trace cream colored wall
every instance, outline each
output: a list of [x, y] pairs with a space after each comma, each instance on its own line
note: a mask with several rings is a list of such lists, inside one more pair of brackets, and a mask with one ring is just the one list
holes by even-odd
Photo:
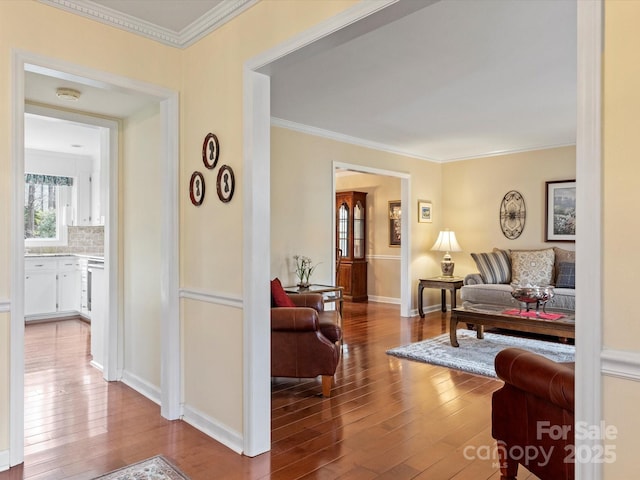
[[[640, 268], [640, 256], [635, 254], [640, 233], [640, 218], [630, 212], [640, 200], [640, 192], [637, 185], [640, 172], [638, 134], [640, 123], [638, 112], [640, 108], [640, 65], [636, 60], [640, 42], [640, 32], [637, 27], [640, 17], [640, 2], [606, 1], [604, 14], [603, 101], [603, 276], [603, 332], [604, 348], [640, 354], [640, 347], [637, 340], [640, 335], [640, 325], [632, 297]], [[638, 431], [640, 431], [640, 417], [635, 413], [640, 399], [640, 382], [604, 377], [603, 382], [604, 418], [607, 424], [618, 428], [618, 437], [612, 443], [616, 448], [616, 462], [604, 465], [604, 479], [636, 478], [637, 474]]]
[[[319, 268], [318, 280], [331, 281], [333, 233], [332, 219], [335, 200], [332, 196], [333, 162], [338, 162], [410, 174], [411, 208], [413, 212], [406, 215], [412, 222], [412, 248], [410, 252], [411, 290], [414, 309], [416, 305], [418, 279], [439, 274], [439, 260], [428, 250], [435, 240], [440, 226], [436, 216], [433, 223], [417, 223], [417, 199], [429, 200], [440, 206], [441, 165], [430, 162], [370, 149], [281, 128], [274, 127], [271, 131], [271, 276], [294, 279], [286, 262], [294, 252], [303, 253], [322, 263]], [[439, 305], [439, 291], [425, 292], [426, 305]], [[306, 221], [305, 228], [301, 228], [299, 219]]]
[[[0, 132], [0, 227], [4, 233], [0, 238], [0, 301], [10, 298], [10, 257], [10, 224], [12, 205], [11, 147], [12, 139], [11, 117], [12, 51], [15, 49], [159, 85], [176, 90], [180, 90], [182, 52], [158, 43], [46, 5], [35, 1], [7, 0], [0, 3]], [[9, 364], [4, 355], [0, 358], [0, 426], [0, 452], [9, 448], [7, 427], [11, 413], [5, 400], [9, 393]], [[3, 315], [2, 342], [8, 344], [9, 321], [7, 315]]]
[[[252, 233], [243, 231], [243, 126], [242, 122], [243, 94], [243, 65], [249, 59], [353, 5], [356, 1], [302, 2], [294, 0], [260, 2], [183, 52], [181, 70], [184, 94], [181, 98], [181, 143], [183, 158], [180, 167], [181, 186], [180, 223], [180, 261], [181, 285], [184, 291], [203, 292], [211, 297], [225, 299], [221, 303], [185, 298], [181, 299], [185, 404], [196, 409], [201, 416], [211, 418], [216, 423], [236, 432], [243, 432], [243, 371], [242, 352], [243, 338], [241, 298], [242, 294], [242, 255], [243, 235]], [[235, 194], [231, 202], [225, 204], [217, 199], [215, 183], [218, 170], [205, 170], [201, 157], [202, 142], [208, 132], [216, 133], [220, 143], [219, 165], [227, 164], [233, 168], [236, 180]], [[189, 201], [187, 187], [193, 170], [200, 170], [205, 178], [206, 192], [203, 204], [195, 208]], [[265, 262], [269, 260], [258, 258], [248, 261]]]
[[[443, 199], [442, 226], [454, 231], [463, 251], [451, 254], [456, 264], [455, 274], [461, 276], [478, 271], [469, 253], [489, 252], [495, 247], [514, 249], [534, 249], [558, 246], [568, 249], [574, 249], [574, 243], [544, 242], [545, 202], [545, 181], [575, 179], [575, 147], [563, 147], [447, 163], [443, 165]], [[500, 204], [505, 194], [511, 190], [519, 191], [524, 197], [526, 208], [526, 221], [524, 230], [518, 239], [510, 240], [503, 235], [499, 221]], [[434, 205], [434, 215], [438, 215], [438, 210]]]
[[160, 389], [161, 329], [161, 297], [160, 284], [162, 260], [160, 251], [162, 214], [162, 172], [158, 165], [160, 154], [160, 142], [149, 140], [161, 138], [160, 105], [154, 105], [123, 121], [123, 159], [120, 170], [120, 196], [123, 245], [122, 251], [123, 257], [122, 267], [123, 289], [122, 301], [124, 329], [124, 367], [127, 372]]
[[368, 270], [367, 275], [369, 300], [393, 301], [400, 302], [400, 247], [389, 246], [388, 201], [399, 201], [401, 197], [401, 183], [399, 178], [372, 174], [354, 173], [349, 172], [345, 175], [337, 175], [336, 180], [336, 191], [354, 190], [367, 192], [367, 229], [366, 233]]

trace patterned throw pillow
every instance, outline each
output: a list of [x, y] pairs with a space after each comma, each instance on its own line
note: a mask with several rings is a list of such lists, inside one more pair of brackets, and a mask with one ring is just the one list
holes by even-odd
[[564, 262], [568, 262], [575, 263], [575, 251], [569, 250], [564, 249], [559, 247], [553, 247], [555, 254], [555, 265], [553, 278], [556, 284], [558, 280], [559, 270], [559, 265]]
[[487, 253], [470, 253], [483, 279], [486, 284], [499, 284], [510, 283], [511, 279], [511, 262], [508, 253], [502, 250], [494, 250], [493, 252]]
[[575, 262], [560, 262], [558, 268], [558, 273], [556, 283], [556, 288], [571, 288], [575, 289]]
[[540, 286], [552, 284], [555, 255], [553, 248], [548, 249], [520, 251], [511, 251], [512, 276], [512, 281], [521, 285], [536, 285]]

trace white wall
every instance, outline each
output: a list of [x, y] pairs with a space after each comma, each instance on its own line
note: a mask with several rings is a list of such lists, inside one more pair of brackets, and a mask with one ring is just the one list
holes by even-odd
[[123, 313], [125, 346], [124, 355], [124, 367], [126, 375], [146, 384], [148, 388], [160, 389], [160, 334], [161, 306], [160, 289], [161, 269], [160, 242], [162, 214], [161, 205], [161, 169], [158, 164], [161, 129], [159, 106], [155, 105], [123, 121], [123, 157], [121, 163], [120, 196], [122, 231]]

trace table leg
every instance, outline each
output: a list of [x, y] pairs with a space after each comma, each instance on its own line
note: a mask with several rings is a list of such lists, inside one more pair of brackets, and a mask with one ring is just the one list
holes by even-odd
[[418, 308], [419, 316], [424, 319], [425, 315], [423, 309], [423, 294], [424, 286], [421, 284], [419, 284], [418, 293]]
[[444, 314], [447, 310], [446, 303], [446, 289], [441, 289], [441, 310]]
[[452, 346], [455, 347], [459, 347], [459, 344], [457, 340], [457, 326], [458, 320], [456, 315], [452, 313], [450, 320], [450, 341]]
[[457, 298], [455, 286], [451, 291], [451, 308], [452, 310], [456, 308], [457, 304]]
[[476, 324], [477, 336], [478, 339], [484, 339], [484, 325], [478, 324]]

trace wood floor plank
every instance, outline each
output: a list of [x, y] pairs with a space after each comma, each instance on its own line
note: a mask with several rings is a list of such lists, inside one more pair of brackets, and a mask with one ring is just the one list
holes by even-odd
[[[344, 304], [344, 348], [331, 398], [322, 398], [320, 379], [272, 378], [272, 451], [254, 458], [239, 455], [184, 422], [162, 419], [158, 405], [121, 383], [103, 381], [101, 373], [90, 365], [90, 326], [77, 318], [27, 325], [25, 332], [25, 464], [0, 473], [0, 480], [88, 480], [96, 476], [161, 453], [194, 480], [331, 479], [488, 479], [499, 480], [499, 471], [490, 460], [465, 458], [464, 449], [494, 444], [490, 434], [491, 395], [502, 383], [495, 380], [454, 370], [388, 356], [385, 352], [390, 348], [447, 333], [449, 313], [432, 312], [424, 319], [399, 317], [399, 306], [372, 303]], [[521, 478], [536, 478], [522, 468]]]

